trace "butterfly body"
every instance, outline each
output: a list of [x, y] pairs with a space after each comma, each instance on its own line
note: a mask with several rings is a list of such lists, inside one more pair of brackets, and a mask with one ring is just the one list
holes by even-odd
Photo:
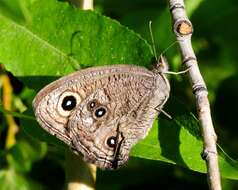
[[128, 159], [131, 147], [139, 140], [145, 137], [152, 125], [155, 118], [169, 97], [170, 87], [165, 75], [160, 72], [152, 71], [142, 67], [130, 65], [112, 65], [114, 66], [94, 67], [78, 71], [49, 84], [38, 93], [34, 100], [33, 105], [36, 117], [41, 126], [50, 133], [66, 143], [77, 153], [83, 154], [85, 160], [95, 164], [101, 168], [115, 169], [124, 164]]

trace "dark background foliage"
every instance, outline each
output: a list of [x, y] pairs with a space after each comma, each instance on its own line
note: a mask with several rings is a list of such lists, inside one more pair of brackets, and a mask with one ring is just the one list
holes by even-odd
[[[237, 125], [235, 121], [238, 113], [238, 99], [237, 48], [238, 37], [236, 20], [238, 16], [238, 2], [234, 0], [227, 1], [223, 0], [212, 1], [196, 0], [186, 0], [188, 13], [194, 27], [194, 32], [192, 40], [194, 49], [198, 58], [199, 66], [208, 88], [215, 128], [218, 135], [218, 142], [225, 152], [235, 159], [238, 157], [238, 151]], [[54, 145], [40, 141], [30, 134], [22, 126], [22, 116], [13, 118], [19, 127], [17, 132], [12, 138], [17, 140], [9, 145], [7, 141], [10, 128], [5, 115], [1, 110], [0, 115], [0, 189], [6, 190], [25, 189], [63, 189], [65, 179], [64, 146], [60, 148]], [[166, 118], [161, 115], [159, 139], [167, 151], [163, 153], [164, 157], [179, 165], [169, 164], [166, 160], [140, 159], [140, 146], [135, 150], [127, 166], [117, 171], [107, 171], [97, 170], [96, 189], [119, 189], [123, 190], [132, 189], [150, 189], [154, 188], [161, 189], [208, 189], [206, 175], [195, 171], [187, 163], [182, 164], [183, 160], [175, 150], [171, 139], [178, 138], [179, 128], [176, 133], [170, 133], [177, 126], [167, 124]], [[165, 0], [116, 0], [112, 1], [106, 0], [96, 0], [95, 5], [95, 10], [100, 13], [118, 21], [139, 34], [151, 44], [148, 26], [149, 21], [153, 20], [153, 31], [155, 38], [155, 43], [158, 49], [158, 54], [164, 51], [170, 65], [170, 70], [175, 71], [182, 70], [177, 44], [168, 48], [175, 40], [171, 28], [170, 14]], [[12, 111], [20, 113], [30, 107], [32, 99], [36, 92], [29, 88], [38, 89], [42, 86], [57, 77], [46, 73], [46, 77], [30, 77], [18, 72], [19, 68], [15, 67], [17, 71], [11, 70], [7, 71], [1, 66], [1, 76], [5, 75], [9, 77], [13, 89], [12, 106]], [[196, 113], [195, 104], [187, 76], [170, 76], [171, 88], [171, 98], [165, 108], [172, 116], [184, 111]], [[28, 5], [35, 0], [0, 0], [0, 14], [21, 25], [32, 22], [29, 14]], [[223, 178], [223, 190], [238, 190], [238, 184], [236, 180]], [[138, 60], [139, 64], [150, 59], [149, 50], [142, 60]], [[1, 77], [0, 86], [0, 98], [2, 103], [2, 94], [3, 82]], [[40, 28], [31, 26], [36, 33]], [[32, 124], [27, 119], [28, 127]], [[178, 139], [176, 146], [181, 146]], [[190, 145], [188, 152], [192, 152]], [[2, 18], [0, 16], [0, 27]], [[85, 67], [91, 65], [86, 63]]]

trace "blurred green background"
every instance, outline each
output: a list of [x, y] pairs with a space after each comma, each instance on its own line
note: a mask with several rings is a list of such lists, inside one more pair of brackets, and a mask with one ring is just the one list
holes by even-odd
[[[214, 125], [218, 136], [218, 142], [229, 155], [234, 159], [238, 158], [238, 129], [235, 120], [238, 114], [238, 66], [237, 62], [238, 56], [237, 49], [238, 37], [236, 21], [238, 17], [238, 2], [234, 0], [227, 1], [223, 0], [212, 1], [198, 0], [186, 0], [186, 4], [188, 13], [194, 27], [194, 32], [192, 40], [194, 49], [198, 59], [200, 69], [208, 87]], [[18, 117], [11, 118], [0, 112], [0, 190], [63, 189], [65, 177], [64, 149], [57, 148], [53, 145], [38, 141], [22, 130]], [[106, 171], [98, 170], [96, 189], [113, 189], [117, 190], [140, 189], [208, 189], [206, 175], [166, 163], [131, 157], [128, 165], [118, 171]], [[156, 44], [159, 54], [169, 47], [176, 40], [171, 30], [171, 22], [166, 0], [96, 0], [95, 5], [95, 10], [119, 22], [138, 33], [150, 43], [150, 37], [148, 27], [149, 20], [154, 21], [152, 26]], [[9, 94], [11, 94], [10, 110], [17, 112], [22, 112], [30, 106], [34, 93], [19, 80], [1, 66], [0, 81], [0, 98], [2, 103], [3, 86], [10, 83]], [[29, 17], [27, 7], [32, 0], [0, 0], [0, 13], [21, 24], [28, 22]], [[187, 77], [179, 76], [170, 76], [172, 95], [177, 97], [180, 101], [184, 103], [189, 111], [196, 112], [193, 96]], [[170, 64], [170, 70], [175, 71], [182, 70], [178, 46], [174, 45], [164, 52]], [[223, 190], [233, 190], [238, 189], [238, 182], [234, 180], [222, 179]], [[170, 106], [166, 109], [172, 116], [175, 108]]]

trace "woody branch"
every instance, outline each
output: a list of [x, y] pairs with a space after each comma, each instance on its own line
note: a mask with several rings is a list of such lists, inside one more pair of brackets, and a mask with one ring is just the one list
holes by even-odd
[[169, 0], [169, 7], [171, 14], [173, 22], [173, 30], [175, 34], [180, 47], [183, 63], [189, 70], [189, 75], [192, 86], [193, 93], [195, 94], [197, 110], [199, 117], [200, 124], [202, 129], [203, 143], [203, 147], [204, 147], [202, 155], [203, 159], [206, 161], [207, 169], [207, 174], [209, 186], [210, 190], [221, 190], [220, 174], [219, 170], [216, 143], [217, 138], [214, 129], [211, 116], [207, 88], [199, 69], [197, 60], [191, 44], [191, 38], [193, 30], [192, 24], [188, 18], [186, 14], [184, 2], [183, 0]]

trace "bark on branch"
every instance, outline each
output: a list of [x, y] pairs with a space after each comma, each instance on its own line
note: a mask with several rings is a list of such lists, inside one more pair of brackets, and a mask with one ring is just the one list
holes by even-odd
[[199, 119], [202, 129], [202, 133], [204, 145], [204, 149], [202, 155], [203, 159], [206, 160], [208, 181], [211, 190], [221, 190], [220, 174], [219, 170], [216, 143], [217, 138], [214, 129], [211, 116], [207, 90], [206, 85], [200, 72], [195, 54], [193, 50], [191, 42], [191, 38], [193, 31], [192, 23], [190, 21], [187, 16], [185, 9], [184, 0], [169, 0], [169, 7], [171, 14], [173, 22], [173, 30], [175, 34], [180, 47], [181, 53], [183, 59], [183, 63], [189, 70], [189, 75], [192, 86], [193, 93], [195, 94], [197, 110], [198, 111]]

